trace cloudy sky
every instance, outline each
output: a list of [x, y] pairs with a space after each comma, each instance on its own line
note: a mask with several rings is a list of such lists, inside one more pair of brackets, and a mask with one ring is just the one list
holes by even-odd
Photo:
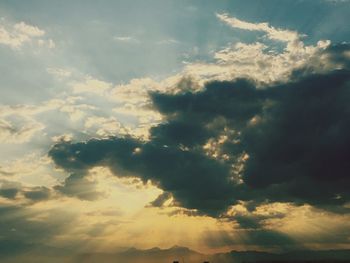
[[284, 251], [299, 249], [335, 249], [350, 248], [350, 38], [348, 18], [350, 2], [345, 0], [273, 0], [259, 1], [159, 0], [119, 1], [0, 0], [0, 254], [12, 259], [32, 249], [50, 248], [68, 252], [109, 252], [128, 247], [143, 249], [155, 247], [166, 248], [176, 245], [185, 246], [204, 253], [241, 250]]

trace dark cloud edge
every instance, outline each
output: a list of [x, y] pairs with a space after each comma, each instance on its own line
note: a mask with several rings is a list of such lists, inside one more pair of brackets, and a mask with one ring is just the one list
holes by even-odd
[[[350, 50], [349, 43], [329, 47], [324, 53], [333, 64], [341, 65], [342, 69], [319, 73], [312, 71], [314, 65], [309, 65], [294, 72], [289, 83], [258, 89], [250, 79], [240, 79], [229, 82], [213, 82], [206, 84], [204, 90], [196, 93], [186, 92], [175, 94], [151, 93], [153, 107], [167, 117], [166, 121], [151, 129], [150, 141], [141, 141], [129, 136], [94, 139], [84, 142], [61, 142], [53, 146], [48, 153], [57, 166], [71, 174], [61, 186], [57, 186], [56, 190], [72, 196], [83, 186], [87, 170], [95, 166], [108, 166], [116, 174], [126, 176], [138, 176], [143, 182], [152, 181], [167, 193], [172, 195], [182, 207], [196, 210], [201, 214], [218, 217], [230, 206], [240, 200], [249, 201], [253, 200], [256, 205], [266, 202], [291, 202], [297, 205], [308, 204], [339, 213], [347, 213], [348, 209], [344, 208], [344, 204], [350, 201], [349, 186], [350, 115], [349, 100], [350, 61], [346, 54]], [[218, 138], [226, 128], [237, 132], [220, 146], [220, 151], [230, 156], [230, 161], [219, 160], [206, 155], [202, 146], [211, 138]], [[241, 175], [244, 184], [238, 184], [230, 181], [232, 165], [240, 165], [236, 162], [243, 152], [250, 156]], [[159, 207], [162, 197], [152, 202]], [[256, 117], [258, 122], [252, 126], [251, 120]], [[142, 149], [139, 153], [134, 152], [136, 148]], [[91, 191], [93, 196], [93, 185]]]

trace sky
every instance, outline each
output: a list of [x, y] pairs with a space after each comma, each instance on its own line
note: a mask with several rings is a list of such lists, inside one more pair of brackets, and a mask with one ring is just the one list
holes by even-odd
[[12, 262], [23, 262], [19, 256], [48, 249], [67, 256], [88, 251], [106, 253], [132, 247], [139, 249], [184, 246], [206, 254], [235, 250], [288, 251], [302, 249], [350, 249], [350, 53], [349, 0], [230, 0], [156, 0], [116, 1], [0, 0], [0, 257], [5, 257]]

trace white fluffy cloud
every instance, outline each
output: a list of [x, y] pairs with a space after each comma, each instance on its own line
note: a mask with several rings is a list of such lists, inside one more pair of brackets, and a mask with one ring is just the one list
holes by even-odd
[[87, 76], [85, 80], [79, 82], [75, 82], [71, 83], [71, 86], [73, 90], [73, 93], [77, 94], [82, 93], [92, 93], [96, 94], [101, 95], [105, 94], [112, 86], [111, 84], [97, 79], [95, 79], [89, 76]]
[[[302, 39], [306, 36], [294, 31], [272, 27], [267, 23], [252, 23], [237, 19], [226, 14], [216, 14], [219, 19], [232, 27], [250, 31], [256, 31], [265, 33], [267, 38], [272, 41], [272, 46], [259, 41], [250, 44], [244, 43], [229, 44], [226, 48], [214, 52], [214, 62], [187, 63], [182, 71], [177, 74], [162, 80], [156, 80], [148, 77], [133, 79], [127, 83], [113, 86], [109, 83], [88, 77], [84, 81], [73, 83], [73, 92], [82, 95], [92, 93], [104, 97], [109, 101], [117, 104], [113, 107], [114, 119], [98, 118], [91, 118], [86, 123], [85, 129], [95, 130], [100, 135], [110, 134], [111, 131], [115, 131], [119, 134], [129, 127], [131, 135], [138, 129], [142, 130], [141, 134], [146, 137], [148, 128], [162, 121], [162, 116], [150, 107], [151, 103], [148, 92], [164, 92], [175, 93], [183, 89], [200, 90], [206, 82], [216, 80], [232, 80], [244, 77], [252, 79], [259, 85], [288, 81], [293, 71], [306, 65], [315, 65], [315, 71], [324, 69], [321, 67], [330, 67], [325, 58], [318, 57], [330, 44], [329, 40], [321, 41], [314, 45], [305, 45]], [[286, 46], [281, 50], [273, 48], [274, 41], [280, 42]], [[117, 41], [131, 41], [130, 37], [121, 37]], [[102, 127], [96, 130], [97, 122]]]
[[45, 31], [41, 29], [36, 26], [30, 25], [22, 21], [13, 25], [8, 24], [3, 18], [0, 22], [0, 44], [6, 45], [14, 49], [19, 49], [23, 44], [33, 42], [40, 46], [45, 46], [49, 48], [54, 48], [55, 45], [52, 39], [47, 39], [43, 38], [45, 34]]
[[53, 112], [60, 112], [66, 114], [71, 121], [75, 122], [82, 119], [90, 114], [90, 111], [96, 110], [95, 106], [77, 102], [82, 98], [78, 97], [68, 97], [70, 96], [59, 99], [54, 99], [46, 101], [38, 105], [27, 105], [23, 104], [15, 105], [0, 105], [0, 143], [14, 143], [18, 144], [28, 142], [38, 132], [42, 130], [47, 126], [51, 126], [46, 122], [44, 123], [40, 121], [38, 115]]
[[254, 80], [259, 84], [265, 84], [283, 81], [287, 81], [294, 70], [302, 67], [307, 64], [309, 65], [311, 60], [315, 60], [320, 52], [330, 45], [330, 41], [326, 40], [321, 40], [315, 45], [307, 45], [301, 40], [304, 36], [295, 31], [286, 30], [273, 27], [266, 23], [252, 23], [241, 20], [234, 17], [230, 17], [226, 14], [217, 14], [217, 18], [234, 28], [238, 28], [243, 30], [264, 32], [270, 40], [282, 42], [286, 45], [282, 52], [274, 49], [259, 41], [251, 44], [241, 43], [232, 44], [224, 49], [217, 51], [214, 55], [215, 63], [191, 63], [186, 66], [184, 71], [186, 75], [190, 75], [196, 79], [202, 84], [208, 81], [215, 80], [231, 80], [242, 77], [247, 77]]
[[231, 80], [242, 77], [247, 77], [254, 80], [258, 83], [270, 83], [288, 80], [292, 71], [305, 65], [312, 59], [329, 45], [330, 41], [321, 41], [315, 46], [306, 46], [301, 42], [293, 48], [287, 48], [281, 53], [269, 49], [265, 44], [258, 42], [252, 44], [238, 43], [228, 47], [215, 53], [214, 58], [217, 60], [213, 63], [195, 63], [187, 65], [185, 69], [186, 74], [192, 76], [201, 83], [213, 80]]
[[84, 125], [87, 130], [87, 134], [92, 132], [96, 134], [101, 137], [114, 136], [117, 134], [124, 134], [126, 133], [121, 124], [115, 117], [111, 117], [107, 118], [103, 117], [91, 116], [86, 119], [86, 120]]
[[38, 131], [43, 130], [45, 126], [42, 124], [38, 122], [31, 120], [27, 120], [21, 123], [20, 127], [15, 125], [14, 124], [2, 119], [0, 119], [0, 143], [16, 143], [14, 144], [28, 142]]
[[[243, 77], [247, 77], [262, 85], [276, 82], [287, 81], [294, 70], [307, 64], [328, 65], [326, 59], [317, 56], [331, 43], [327, 41], [320, 41], [315, 45], [305, 45], [302, 40], [303, 36], [297, 32], [273, 27], [266, 23], [252, 23], [237, 19], [226, 14], [217, 14], [218, 19], [232, 27], [244, 30], [263, 32], [269, 40], [281, 42], [286, 45], [282, 51], [276, 50], [264, 43], [258, 41], [250, 44], [242, 43], [229, 44], [226, 48], [214, 52], [214, 62], [207, 62], [187, 63], [182, 71], [177, 74], [162, 80], [156, 80], [148, 77], [133, 79], [127, 83], [115, 85], [88, 75], [79, 80], [72, 77], [73, 71], [62, 68], [48, 67], [47, 72], [61, 80], [65, 80], [70, 89], [63, 99], [52, 99], [37, 105], [0, 106], [0, 117], [4, 119], [3, 132], [2, 138], [10, 138], [9, 132], [14, 125], [10, 116], [20, 116], [26, 119], [26, 123], [38, 123], [36, 115], [49, 111], [56, 111], [66, 113], [71, 121], [76, 122], [81, 119], [85, 125], [84, 129], [87, 134], [94, 134], [100, 136], [107, 136], [116, 133], [125, 133], [127, 129], [133, 135], [135, 130], [139, 130], [138, 134], [146, 135], [148, 128], [162, 121], [162, 116], [152, 109], [149, 93], [158, 91], [173, 93], [183, 89], [199, 90], [206, 82], [214, 80], [231, 80]], [[10, 38], [11, 47], [19, 47], [26, 41], [44, 36], [45, 32], [38, 28], [21, 22], [12, 26], [12, 31], [17, 33]], [[109, 102], [111, 118], [95, 117], [91, 111], [109, 111], [91, 100], [91, 95], [97, 95]], [[17, 133], [26, 134], [27, 138], [31, 134], [40, 130], [43, 126], [25, 126], [17, 126]], [[121, 36], [115, 38], [115, 40], [127, 42], [133, 38]], [[78, 103], [77, 100], [88, 101], [88, 103]], [[4, 31], [10, 37], [10, 31]], [[320, 64], [320, 59], [326, 60]], [[72, 94], [77, 95], [80, 97], [73, 97]], [[100, 116], [107, 116], [105, 112]]]

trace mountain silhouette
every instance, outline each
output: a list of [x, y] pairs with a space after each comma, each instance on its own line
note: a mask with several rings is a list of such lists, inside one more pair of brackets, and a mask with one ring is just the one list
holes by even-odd
[[201, 263], [206, 261], [214, 263], [232, 263], [277, 262], [324, 262], [350, 262], [350, 250], [325, 250], [319, 251], [307, 250], [303, 250], [281, 253], [274, 253], [258, 251], [234, 251], [209, 255], [202, 254], [186, 247], [174, 246], [167, 249], [162, 249], [155, 247], [150, 249], [142, 250], [134, 248], [126, 250], [122, 252], [106, 254], [108, 253], [92, 253], [80, 255], [76, 262], [97, 263], [95, 262], [115, 263], [119, 262], [128, 263], [162, 263], [178, 261], [180, 263]]
[[88, 253], [77, 256], [77, 262], [93, 263], [98, 262], [112, 263], [116, 262], [131, 263], [160, 263], [177, 261], [181, 263], [183, 262], [187, 263], [192, 262], [202, 262], [207, 260], [208, 256], [205, 255], [190, 249], [186, 247], [176, 246], [166, 249], [161, 249], [157, 247], [152, 248], [144, 250], [133, 248], [126, 249], [125, 251], [114, 253]]
[[[69, 250], [44, 246], [46, 247], [37, 247], [33, 245], [28, 245], [22, 244], [22, 250], [17, 249], [18, 255], [15, 259], [7, 258], [6, 253], [0, 252], [1, 263], [9, 263], [18, 262], [35, 263], [39, 262], [44, 263], [102, 263], [172, 263], [176, 261], [180, 263], [201, 263], [205, 262], [214, 263], [267, 263], [272, 262], [276, 263], [285, 262], [291, 263], [304, 262], [312, 263], [316, 262], [329, 263], [346, 262], [350, 263], [350, 250], [305, 250], [291, 251], [283, 253], [275, 253], [259, 251], [231, 251], [226, 253], [208, 254], [203, 254], [186, 247], [175, 246], [165, 249], [155, 247], [148, 249], [139, 249], [134, 247], [124, 248], [119, 248], [114, 251], [109, 253], [99, 252], [80, 253]], [[9, 243], [7, 246], [14, 245]]]

